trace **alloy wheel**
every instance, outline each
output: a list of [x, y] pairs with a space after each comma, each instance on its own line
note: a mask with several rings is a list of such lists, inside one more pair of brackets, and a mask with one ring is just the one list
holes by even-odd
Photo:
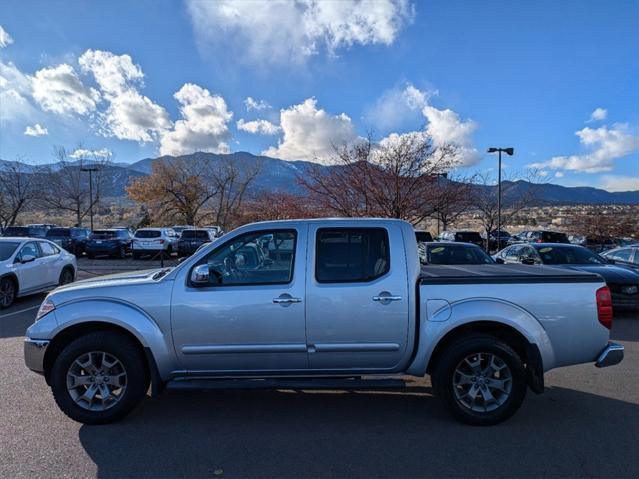
[[127, 387], [127, 372], [119, 359], [111, 354], [101, 351], [92, 351], [81, 355], [71, 363], [66, 376], [67, 390], [76, 404], [84, 409], [92, 411], [104, 411], [113, 407], [122, 399]]
[[13, 302], [15, 295], [15, 285], [11, 280], [5, 279], [0, 284], [0, 305], [4, 308], [9, 307]]
[[503, 405], [511, 395], [513, 383], [512, 373], [505, 361], [495, 354], [483, 352], [484, 353], [474, 353], [465, 357], [457, 366], [453, 374], [453, 387], [455, 398], [460, 404], [471, 411], [480, 413], [493, 411]]

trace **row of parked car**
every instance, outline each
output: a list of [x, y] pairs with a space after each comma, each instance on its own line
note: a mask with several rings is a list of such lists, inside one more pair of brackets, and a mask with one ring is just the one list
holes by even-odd
[[87, 228], [75, 227], [58, 227], [54, 225], [41, 224], [37, 225], [13, 226], [5, 228], [2, 232], [2, 237], [25, 238], [43, 238], [49, 240], [65, 250], [77, 256], [85, 254], [88, 258], [105, 257], [123, 258], [130, 254], [136, 259], [144, 257], [155, 257], [162, 253], [169, 257], [175, 253], [179, 256], [188, 256], [203, 244], [210, 242], [222, 235], [223, 231], [218, 226], [202, 227], [183, 226], [148, 228], [142, 228], [133, 232], [129, 229], [124, 227], [91, 230]]
[[492, 255], [487, 254], [483, 247], [473, 242], [453, 241], [423, 241], [424, 237], [423, 232], [416, 232], [420, 260], [423, 265], [448, 265], [457, 266], [485, 264], [520, 264], [534, 266], [547, 266], [596, 273], [603, 277], [611, 291], [614, 309], [639, 311], [639, 243], [627, 245], [606, 251], [599, 254], [585, 247], [565, 241], [533, 241], [510, 244]]

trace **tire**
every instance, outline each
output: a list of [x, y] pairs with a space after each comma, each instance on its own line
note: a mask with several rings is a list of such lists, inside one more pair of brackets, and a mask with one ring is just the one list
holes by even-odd
[[166, 254], [169, 258], [171, 257], [173, 253], [173, 249], [171, 245], [170, 245], [167, 247]]
[[17, 293], [17, 286], [16, 281], [9, 277], [5, 277], [0, 280], [0, 309], [4, 309], [10, 307], [14, 303]]
[[[97, 331], [77, 338], [66, 346], [56, 358], [50, 376], [52, 392], [56, 402], [62, 411], [71, 419], [86, 424], [103, 424], [115, 422], [123, 418], [137, 406], [145, 396], [149, 385], [149, 375], [144, 357], [138, 345], [129, 337], [120, 333], [108, 331]], [[108, 393], [104, 402], [101, 391], [105, 386]], [[106, 371], [111, 376], [103, 376], [98, 370]], [[80, 368], [80, 363], [87, 365], [87, 369]], [[103, 381], [105, 377], [110, 377], [108, 384]], [[104, 366], [103, 359], [108, 362], [108, 366]]]
[[74, 278], [74, 274], [73, 270], [69, 267], [65, 267], [61, 272], [59, 279], [58, 285], [63, 285], [68, 284], [73, 282]]
[[455, 418], [467, 424], [484, 426], [497, 424], [511, 417], [520, 407], [526, 394], [527, 386], [525, 369], [521, 359], [515, 351], [502, 341], [492, 336], [479, 334], [475, 334], [463, 337], [448, 346], [438, 358], [433, 373], [432, 383], [436, 395], [445, 405]]

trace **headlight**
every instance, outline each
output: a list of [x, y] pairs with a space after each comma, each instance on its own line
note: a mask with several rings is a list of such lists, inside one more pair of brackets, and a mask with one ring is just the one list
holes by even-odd
[[45, 300], [41, 305], [36, 315], [35, 321], [37, 321], [45, 315], [54, 310], [55, 306], [50, 300], [46, 299]]

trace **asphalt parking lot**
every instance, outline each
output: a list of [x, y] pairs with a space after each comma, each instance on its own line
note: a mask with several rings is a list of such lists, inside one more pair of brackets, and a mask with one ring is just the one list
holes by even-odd
[[[24, 299], [0, 314], [0, 477], [399, 477], [639, 477], [639, 319], [629, 315], [616, 318], [611, 337], [627, 347], [624, 363], [606, 370], [584, 365], [552, 371], [546, 377], [547, 391], [539, 396], [529, 393], [521, 410], [509, 422], [490, 428], [469, 427], [452, 421], [432, 396], [429, 380], [413, 381], [407, 390], [358, 392], [250, 391], [167, 392], [146, 402], [123, 422], [105, 426], [86, 426], [68, 420], [58, 409], [43, 379], [24, 368], [22, 353], [22, 338], [43, 296]], [[96, 274], [90, 263], [81, 263]], [[119, 263], [114, 261], [109, 265], [116, 270]]]

